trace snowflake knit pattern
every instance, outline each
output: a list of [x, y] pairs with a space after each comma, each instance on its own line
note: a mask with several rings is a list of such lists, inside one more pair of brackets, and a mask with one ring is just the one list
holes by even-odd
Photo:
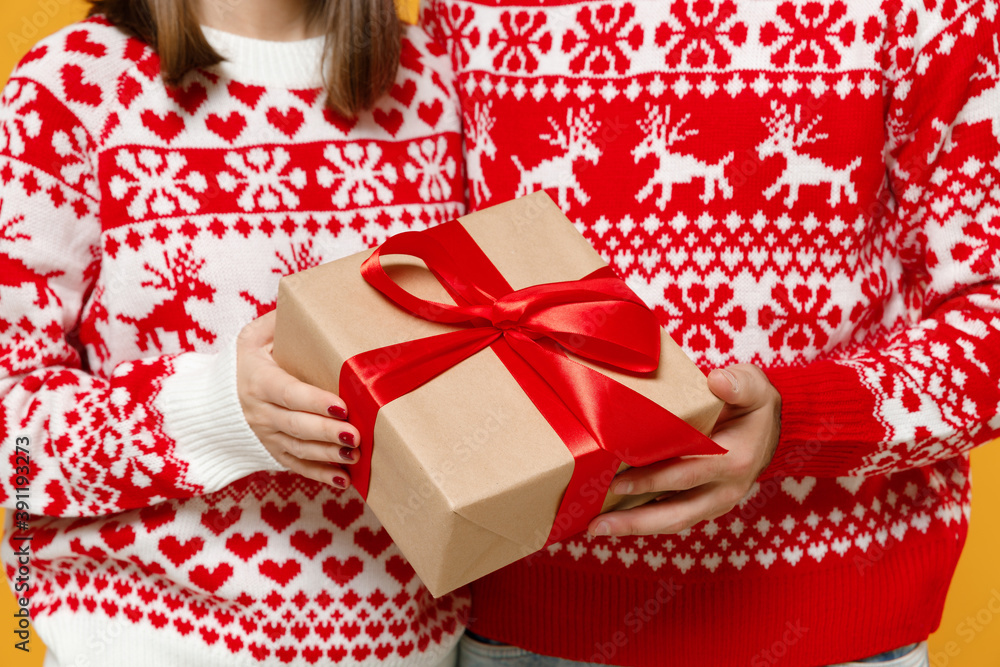
[[[0, 498], [11, 511], [16, 506], [15, 441], [26, 437], [30, 454], [29, 517], [20, 527], [9, 510], [2, 555], [9, 580], [17, 571], [16, 537], [31, 534], [30, 610], [54, 664], [233, 665], [438, 664], [460, 635], [469, 609], [467, 592], [433, 600], [356, 492], [340, 492], [283, 470], [259, 443], [244, 419], [235, 388], [235, 337], [246, 323], [274, 308], [279, 277], [369, 247], [402, 230], [423, 229], [464, 212], [459, 115], [447, 55], [418, 28], [407, 29], [397, 83], [376, 108], [349, 120], [328, 111], [314, 75], [323, 40], [273, 44], [205, 30], [229, 62], [190, 74], [177, 88], [165, 88], [153, 50], [96, 17], [66, 29], [39, 43], [14, 71], [0, 103], [0, 437], [9, 473], [0, 480]], [[229, 76], [253, 71], [269, 74], [269, 82]]]
[[580, 1], [437, 0], [424, 9], [425, 25], [450, 52], [465, 121], [466, 161], [473, 209], [545, 188], [610, 264], [658, 314], [664, 327], [704, 370], [739, 362], [760, 364], [783, 396], [781, 439], [773, 462], [744, 501], [730, 513], [674, 535], [622, 538], [575, 537], [473, 584], [472, 630], [541, 653], [587, 661], [629, 665], [817, 665], [852, 660], [925, 639], [936, 627], [967, 529], [969, 507], [968, 449], [997, 437], [1000, 357], [1000, 53], [996, 0], [644, 0]]

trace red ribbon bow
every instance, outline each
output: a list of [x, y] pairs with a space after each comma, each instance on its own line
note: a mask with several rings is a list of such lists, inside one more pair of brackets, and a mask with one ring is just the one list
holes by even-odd
[[[676, 416], [639, 393], [568, 357], [565, 351], [603, 365], [637, 373], [650, 373], [659, 365], [660, 337], [656, 316], [607, 266], [579, 280], [538, 285], [515, 291], [459, 223], [453, 222], [422, 232], [405, 232], [389, 239], [364, 262], [361, 271], [366, 281], [403, 309], [422, 319], [463, 327], [454, 331], [393, 346], [393, 355], [385, 355], [385, 347], [348, 358], [341, 372], [340, 388], [368, 445], [352, 474], [354, 486], [367, 497], [373, 429], [378, 409], [489, 346], [498, 356], [575, 457], [575, 469], [549, 536], [549, 543], [569, 537], [585, 527], [590, 518], [599, 513], [612, 477], [622, 461], [639, 467], [676, 456], [720, 453], [724, 450]], [[456, 305], [428, 301], [412, 295], [391, 279], [382, 266], [381, 257], [396, 254], [420, 258], [455, 300]], [[587, 484], [599, 484], [600, 494], [581, 493]]]

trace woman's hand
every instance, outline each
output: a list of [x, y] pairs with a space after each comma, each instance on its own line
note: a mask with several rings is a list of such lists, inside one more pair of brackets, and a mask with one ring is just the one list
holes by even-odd
[[269, 453], [283, 466], [308, 478], [343, 489], [350, 485], [350, 476], [344, 466], [359, 460], [360, 432], [346, 421], [347, 413], [346, 405], [337, 395], [300, 381], [280, 368], [271, 357], [276, 316], [273, 311], [246, 325], [237, 338], [237, 390], [246, 420]]
[[709, 387], [715, 395], [726, 402], [712, 435], [713, 440], [729, 452], [724, 455], [670, 459], [648, 466], [629, 469], [617, 476], [611, 487], [615, 493], [628, 495], [662, 491], [665, 497], [634, 509], [605, 513], [591, 521], [587, 531], [594, 535], [641, 535], [680, 532], [702, 521], [719, 517], [733, 509], [748, 493], [773, 456], [778, 442], [781, 416], [781, 397], [759, 367], [746, 363], [711, 372], [708, 377]]

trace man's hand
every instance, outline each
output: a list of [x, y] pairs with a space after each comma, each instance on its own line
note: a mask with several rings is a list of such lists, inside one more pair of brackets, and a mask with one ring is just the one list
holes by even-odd
[[755, 481], [772, 460], [780, 433], [781, 397], [760, 368], [748, 363], [711, 371], [708, 377], [709, 386], [713, 393], [726, 403], [711, 438], [729, 452], [718, 456], [674, 458], [648, 466], [629, 469], [617, 476], [611, 487], [615, 493], [629, 495], [661, 491], [664, 495], [655, 501], [633, 509], [606, 513], [591, 521], [587, 531], [594, 535], [642, 535], [680, 532], [698, 523], [724, 515], [731, 510], [747, 495]]

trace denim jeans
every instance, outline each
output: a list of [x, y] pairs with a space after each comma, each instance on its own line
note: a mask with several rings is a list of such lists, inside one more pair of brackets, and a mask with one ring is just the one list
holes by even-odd
[[[480, 641], [466, 633], [461, 640], [458, 667], [584, 667], [588, 666], [601, 667], [593, 663], [586, 663], [539, 655], [513, 646]], [[842, 663], [830, 667], [851, 667], [859, 665], [876, 665], [880, 667], [929, 667], [929, 660], [927, 643], [923, 642], [903, 647], [854, 662]]]

